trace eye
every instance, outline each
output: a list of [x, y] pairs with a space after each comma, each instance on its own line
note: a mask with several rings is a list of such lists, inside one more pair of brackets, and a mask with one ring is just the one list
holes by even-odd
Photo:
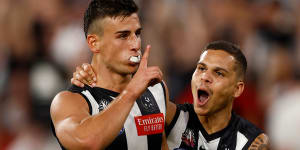
[[141, 33], [141, 30], [137, 30], [135, 34], [136, 34], [137, 37], [140, 37]]
[[221, 71], [216, 71], [216, 74], [219, 76], [224, 77], [224, 73], [220, 72]]
[[205, 67], [201, 66], [198, 66], [198, 70], [203, 71], [205, 70]]
[[129, 34], [127, 33], [123, 33], [119, 35], [119, 38], [124, 39], [126, 39], [127, 38]]

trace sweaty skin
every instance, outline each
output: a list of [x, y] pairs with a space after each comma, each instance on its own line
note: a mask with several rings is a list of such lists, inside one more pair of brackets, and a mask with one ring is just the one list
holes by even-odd
[[[194, 109], [197, 114], [200, 121], [204, 126], [206, 131], [210, 134], [214, 133], [223, 129], [227, 126], [231, 117], [232, 104], [234, 99], [242, 94], [244, 88], [244, 84], [238, 76], [235, 69], [235, 62], [234, 57], [227, 53], [223, 51], [219, 50], [214, 50], [212, 51], [208, 50], [201, 55], [194, 73], [192, 79], [192, 90], [194, 101]], [[255, 139], [249, 148], [252, 150], [269, 149], [269, 141], [268, 136], [262, 133]], [[72, 83], [79, 86], [82, 82], [88, 84], [82, 79], [93, 78], [88, 74], [84, 74], [88, 76], [84, 76], [80, 73], [81, 71], [88, 72], [92, 72], [92, 67], [88, 64], [82, 64], [83, 67], [79, 67], [74, 74], [80, 74], [80, 78], [73, 77], [71, 80]], [[176, 106], [174, 103], [167, 101], [167, 109], [166, 124], [169, 125], [174, 117], [176, 110]], [[203, 90], [208, 92], [208, 97], [203, 101], [198, 98], [198, 94], [197, 90]]]
[[[103, 28], [104, 32], [103, 36], [92, 34], [88, 35], [87, 39], [89, 47], [93, 53], [92, 65], [94, 69], [97, 79], [96, 86], [100, 86], [115, 91], [120, 92], [120, 94], [104, 111], [92, 116], [89, 113], [89, 107], [81, 95], [67, 91], [63, 91], [57, 94], [52, 102], [50, 110], [51, 117], [54, 125], [56, 134], [59, 140], [66, 149], [81, 149], [85, 150], [90, 149], [105, 149], [115, 138], [119, 133], [135, 101], [146, 89], [151, 84], [155, 84], [162, 81], [162, 73], [158, 67], [151, 66], [149, 67], [147, 63], [150, 50], [150, 46], [147, 47], [143, 56], [139, 64], [135, 63], [134, 64], [129, 61], [130, 56], [134, 56], [139, 54], [140, 44], [139, 30], [141, 29], [139, 21], [136, 12], [130, 16], [126, 17], [106, 18], [104, 20]], [[111, 122], [108, 127], [107, 122]], [[98, 75], [101, 71], [101, 77]], [[133, 72], [136, 74], [132, 77]]]

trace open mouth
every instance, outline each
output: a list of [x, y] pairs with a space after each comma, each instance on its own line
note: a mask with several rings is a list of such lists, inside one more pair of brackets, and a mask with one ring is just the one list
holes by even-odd
[[141, 59], [141, 56], [139, 55], [137, 56], [132, 56], [129, 58], [129, 62], [130, 61], [133, 63], [139, 63]]
[[198, 100], [199, 104], [203, 105], [206, 104], [206, 103], [208, 100], [210, 94], [205, 90], [200, 89], [199, 88], [197, 92], [198, 98]]

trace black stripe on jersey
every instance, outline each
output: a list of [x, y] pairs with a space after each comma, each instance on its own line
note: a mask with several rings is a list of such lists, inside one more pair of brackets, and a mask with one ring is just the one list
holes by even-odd
[[168, 136], [175, 125], [177, 121], [180, 114], [180, 110], [178, 106], [176, 104], [176, 111], [174, 116], [170, 124], [168, 126], [167, 125], [165, 129], [166, 137], [168, 137]]
[[160, 83], [163, 89], [165, 102], [165, 107], [166, 105], [167, 98], [166, 95], [166, 89], [165, 88], [167, 87], [165, 87], [163, 82]]
[[[151, 114], [160, 113], [160, 111], [157, 103], [156, 102], [154, 97], [151, 92], [150, 92], [148, 88], [143, 94], [143, 95], [139, 97], [136, 101], [137, 104], [140, 110], [142, 115], [147, 115]], [[163, 134], [153, 134], [151, 135], [147, 135], [148, 149], [148, 150], [152, 150], [161, 149], [162, 135]]]
[[258, 136], [263, 133], [264, 133], [264, 131], [256, 127], [254, 124], [247, 120], [241, 117], [237, 114], [233, 112], [232, 115], [234, 115], [239, 121], [237, 126], [240, 128], [239, 132], [243, 134], [248, 140], [248, 141], [244, 147], [243, 150], [249, 148], [251, 144], [255, 139]]
[[99, 87], [95, 87], [91, 89], [88, 91], [92, 91], [92, 95], [96, 97], [102, 97], [109, 98], [111, 100], [113, 99], [109, 96], [116, 97], [120, 94], [120, 93], [106, 89]]
[[[96, 101], [99, 103], [100, 101], [107, 100], [110, 104], [114, 99], [112, 97], [116, 98], [119, 94], [119, 93], [106, 89], [99, 87], [95, 87], [91, 90], [89, 90], [96, 99], [97, 97]], [[123, 126], [123, 129], [121, 129], [120, 133], [114, 140], [106, 149], [107, 150], [127, 150], [128, 148], [127, 144], [126, 131]], [[101, 112], [102, 111], [99, 107], [99, 111]]]
[[88, 105], [89, 109], [89, 114], [92, 115], [92, 107], [90, 102], [87, 97], [83, 94], [80, 92], [87, 90], [85, 89], [89, 86], [85, 85], [84, 88], [79, 87], [75, 85], [72, 85], [68, 90], [71, 92], [81, 94], [79, 95], [83, 96]]
[[123, 133], [117, 136], [114, 140], [106, 149], [107, 150], [128, 150], [126, 135], [126, 134], [125, 130]]

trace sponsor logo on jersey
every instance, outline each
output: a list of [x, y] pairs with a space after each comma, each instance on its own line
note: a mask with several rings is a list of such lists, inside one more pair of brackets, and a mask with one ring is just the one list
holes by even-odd
[[135, 122], [137, 130], [138, 136], [148, 135], [162, 133], [164, 129], [164, 117], [163, 113], [157, 113], [159, 114], [154, 114], [142, 116], [136, 116], [135, 118]]

